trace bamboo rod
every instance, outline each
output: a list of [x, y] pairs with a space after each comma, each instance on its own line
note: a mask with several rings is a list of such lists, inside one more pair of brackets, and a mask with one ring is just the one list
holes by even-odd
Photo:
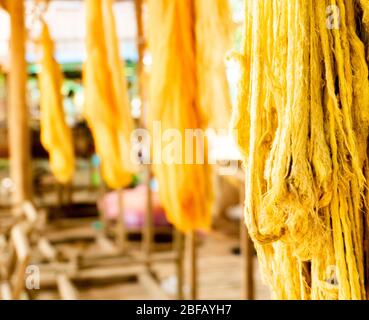
[[8, 2], [8, 8], [11, 20], [10, 51], [9, 95], [8, 116], [9, 143], [10, 163], [10, 174], [16, 188], [12, 198], [14, 205], [20, 205], [31, 197], [31, 166], [30, 137], [28, 123], [28, 112], [26, 102], [26, 82], [27, 76], [26, 72], [27, 68], [25, 57], [25, 38], [26, 40], [25, 31], [24, 5], [23, 0], [13, 0]]

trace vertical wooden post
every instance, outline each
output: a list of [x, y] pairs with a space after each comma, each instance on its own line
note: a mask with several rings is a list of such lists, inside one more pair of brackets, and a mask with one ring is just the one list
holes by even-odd
[[253, 262], [253, 245], [251, 240], [249, 237], [247, 229], [242, 219], [241, 220], [241, 245], [242, 267], [242, 300], [254, 300], [254, 281], [253, 277], [254, 273]]
[[73, 204], [73, 193], [74, 189], [73, 185], [74, 185], [72, 180], [71, 182], [69, 182], [66, 186], [66, 201], [69, 206]]
[[60, 209], [61, 209], [64, 203], [63, 200], [63, 188], [62, 184], [58, 183], [56, 184], [57, 192], [57, 202]]
[[125, 220], [124, 203], [124, 191], [125, 190], [121, 189], [117, 191], [116, 192], [118, 199], [118, 214], [116, 224], [116, 238], [118, 249], [123, 252], [126, 248], [127, 240], [127, 233]]
[[[189, 266], [189, 290], [191, 300], [196, 300], [198, 295], [197, 262], [196, 234], [195, 229], [186, 235], [187, 249], [187, 254]], [[196, 13], [195, 0], [191, 0], [189, 5], [190, 5], [192, 22], [190, 31], [192, 34], [193, 47], [192, 47], [194, 55], [196, 61], [197, 50], [196, 39]], [[192, 78], [196, 85], [196, 89], [197, 91], [197, 76], [195, 73]], [[198, 93], [196, 92], [196, 96], [193, 103], [195, 104], [199, 103], [198, 100]]]
[[197, 267], [197, 258], [196, 237], [196, 233], [197, 232], [194, 231], [187, 233], [186, 238], [187, 251], [189, 274], [189, 299], [192, 300], [196, 300], [198, 297], [198, 290]]
[[[106, 235], [108, 228], [108, 220], [103, 210], [99, 210], [99, 219], [102, 227], [100, 231], [101, 231], [101, 235], [99, 232], [97, 236]], [[103, 199], [106, 194], [106, 189], [107, 189], [104, 181], [102, 178], [102, 172], [101, 165], [99, 165], [98, 170], [99, 171], [100, 183], [98, 187], [98, 192], [100, 200], [101, 199]]]
[[[243, 217], [240, 220], [240, 245], [242, 261], [242, 300], [254, 300], [254, 280], [253, 275], [254, 277], [253, 258], [253, 244], [248, 234], [247, 228], [244, 222]], [[242, 208], [244, 207], [245, 191], [244, 181], [242, 181], [240, 191], [241, 189], [240, 196]]]
[[151, 182], [152, 174], [150, 165], [146, 165], [146, 193], [147, 191], [146, 200], [146, 207], [144, 223], [143, 236], [143, 249], [146, 259], [147, 263], [147, 267], [150, 268], [150, 262], [149, 264], [152, 248], [152, 244], [154, 239], [153, 224], [153, 212], [152, 197]]
[[145, 82], [145, 78], [143, 61], [146, 47], [146, 43], [144, 33], [144, 29], [142, 13], [143, 0], [135, 0], [136, 27], [137, 29], [137, 43], [138, 61], [137, 65], [138, 85], [139, 96], [141, 100], [141, 115], [140, 122], [143, 127], [145, 124], [145, 117], [146, 111], [144, 107], [146, 102]]
[[183, 268], [183, 237], [182, 233], [178, 230], [174, 229], [175, 248], [174, 249], [176, 253], [176, 266], [177, 288], [177, 298], [178, 300], [182, 300], [184, 299], [183, 288], [184, 281], [183, 280], [183, 273], [184, 275]]
[[31, 194], [30, 138], [28, 120], [28, 112], [26, 102], [26, 84], [27, 76], [25, 54], [25, 42], [26, 38], [25, 33], [25, 28], [24, 5], [23, 0], [12, 0], [7, 3], [11, 21], [10, 52], [9, 94], [8, 119], [10, 162], [10, 171], [11, 177], [15, 185], [15, 190], [12, 201], [15, 206], [30, 198]]
[[[142, 105], [140, 124], [143, 129], [145, 126], [144, 113], [145, 99], [145, 91], [143, 63], [144, 54], [146, 46], [144, 36], [144, 32], [142, 14], [142, 10], [143, 0], [135, 0], [136, 28], [137, 26], [137, 46], [138, 58], [137, 69], [139, 93]], [[152, 248], [152, 244], [154, 236], [152, 200], [151, 182], [152, 174], [152, 170], [151, 165], [146, 165], [145, 169], [146, 173], [146, 208], [145, 215], [144, 224], [142, 232], [143, 242], [142, 240], [143, 247], [143, 251], [146, 257], [147, 265], [148, 269], [150, 266], [150, 262], [149, 264]]]

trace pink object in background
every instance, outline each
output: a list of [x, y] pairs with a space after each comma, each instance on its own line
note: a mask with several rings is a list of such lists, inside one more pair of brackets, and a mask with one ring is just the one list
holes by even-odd
[[[135, 188], [125, 190], [122, 192], [116, 191], [105, 194], [98, 202], [98, 208], [104, 215], [107, 220], [116, 220], [119, 215], [119, 207], [118, 196], [123, 196], [123, 203], [126, 226], [129, 228], [135, 228], [143, 226], [145, 213], [147, 204], [147, 190], [145, 185], [141, 185]], [[169, 224], [165, 216], [165, 212], [160, 203], [159, 196], [157, 192], [152, 191], [152, 196], [153, 216], [154, 226], [168, 226]]]

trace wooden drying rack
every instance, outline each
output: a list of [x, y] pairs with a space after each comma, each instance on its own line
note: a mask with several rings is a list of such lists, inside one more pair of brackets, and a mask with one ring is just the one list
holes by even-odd
[[[19, 208], [26, 200], [31, 199], [32, 192], [30, 174], [31, 162], [29, 149], [28, 114], [26, 107], [26, 72], [25, 49], [25, 41], [24, 0], [13, 0], [9, 2], [2, 0], [0, 4], [5, 5], [10, 14], [11, 20], [11, 34], [10, 38], [11, 44], [10, 54], [11, 58], [9, 77], [10, 82], [9, 89], [9, 130], [10, 158], [11, 176], [17, 188], [12, 202], [15, 208]], [[143, 229], [143, 244], [144, 258], [140, 257], [136, 258], [136, 262], [144, 265], [144, 271], [140, 275], [140, 281], [157, 297], [162, 297], [162, 291], [151, 271], [151, 265], [156, 261], [161, 259], [155, 257], [152, 251], [153, 247], [153, 233], [151, 199], [151, 194], [149, 186], [150, 179], [147, 179], [148, 191], [148, 204], [145, 217], [145, 225]], [[176, 268], [178, 276], [178, 298], [183, 298], [183, 258], [182, 251], [183, 243], [182, 236], [178, 232], [175, 237], [175, 247], [178, 254], [171, 260], [176, 262]], [[137, 0], [135, 3], [137, 9], [138, 44], [138, 48], [140, 55], [139, 67], [142, 71], [142, 62], [144, 50], [142, 19], [142, 0]], [[89, 276], [93, 276], [94, 269], [88, 274], [76, 271], [71, 269], [69, 275], [72, 280], [75, 278], [85, 278]], [[126, 240], [127, 233], [123, 224], [120, 227], [119, 238], [120, 246], [124, 247]], [[98, 273], [96, 277], [102, 276], [106, 273], [122, 271], [115, 267], [115, 270], [107, 269], [103, 272]], [[148, 172], [152, 171], [148, 166]], [[120, 207], [124, 207], [123, 202]], [[124, 223], [124, 219], [119, 220]], [[129, 274], [128, 270], [125, 274]]]

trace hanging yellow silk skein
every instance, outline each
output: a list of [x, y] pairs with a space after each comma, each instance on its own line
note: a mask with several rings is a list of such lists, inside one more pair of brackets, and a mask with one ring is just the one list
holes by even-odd
[[[186, 163], [185, 148], [185, 131], [189, 129], [204, 129], [207, 124], [203, 122], [196, 87], [196, 49], [194, 19], [194, 2], [190, 0], [183, 1], [179, 0], [148, 0], [149, 14], [149, 44], [153, 60], [151, 73], [150, 96], [149, 127], [153, 133], [155, 124], [160, 125], [162, 132], [173, 129], [178, 133], [178, 139], [172, 140], [173, 149], [170, 160], [163, 152], [170, 145], [169, 141], [157, 150], [153, 150], [154, 173], [158, 180], [160, 195], [169, 220], [180, 230], [185, 232], [200, 229], [206, 230], [210, 227], [212, 198], [211, 181], [211, 170], [205, 159], [204, 163], [196, 164], [196, 157], [206, 154], [206, 143], [203, 139], [200, 144], [201, 151], [197, 152], [194, 146], [188, 150], [192, 155], [195, 163]], [[155, 156], [159, 151], [159, 157]], [[192, 143], [196, 140], [191, 138]]]
[[[364, 263], [366, 253], [364, 249], [364, 230], [368, 231], [366, 215], [368, 203], [366, 199], [368, 158], [367, 151], [369, 100], [368, 65], [366, 59], [364, 41], [357, 25], [358, 12], [352, 0], [272, 0], [260, 1], [246, 0], [246, 8], [243, 52], [240, 58], [242, 77], [239, 87], [238, 103], [233, 115], [233, 126], [238, 132], [236, 138], [244, 159], [246, 171], [246, 185], [245, 220], [258, 252], [259, 261], [265, 281], [270, 285], [274, 298], [284, 299], [366, 299]], [[367, 19], [367, 11], [363, 10], [364, 26]], [[332, 15], [327, 18], [327, 7]]]
[[197, 76], [197, 89], [202, 116], [208, 122], [208, 126], [213, 129], [227, 129], [231, 114], [231, 104], [230, 93], [226, 74], [225, 59], [227, 52], [232, 46], [232, 39], [233, 23], [229, 4], [229, 0], [197, 0], [195, 3], [196, 14], [195, 12], [196, 52]]
[[[227, 0], [207, 1], [185, 0], [149, 0], [149, 18], [150, 48], [153, 59], [150, 98], [150, 119], [151, 129], [153, 133], [154, 122], [160, 123], [161, 131], [176, 129], [179, 135], [158, 150], [154, 150], [154, 171], [159, 183], [160, 195], [170, 221], [179, 229], [186, 232], [198, 229], [206, 230], [210, 228], [213, 197], [211, 171], [207, 155], [207, 139], [204, 131], [207, 127], [226, 129], [230, 113], [230, 100], [224, 62], [226, 51], [229, 47], [231, 36], [231, 18]], [[176, 142], [181, 144], [179, 149], [174, 146], [172, 152], [173, 163], [166, 163], [166, 151]], [[162, 163], [155, 163], [155, 155], [159, 151]], [[189, 129], [195, 130], [187, 140]], [[196, 129], [201, 137], [196, 139]], [[203, 161], [197, 162], [197, 158]]]
[[70, 182], [73, 176], [75, 164], [74, 151], [71, 129], [66, 124], [63, 106], [63, 102], [61, 93], [62, 77], [61, 71], [53, 56], [54, 46], [47, 26], [43, 21], [41, 35], [39, 41], [42, 54], [42, 58], [40, 62], [41, 66], [41, 70], [39, 76], [41, 120], [40, 118], [41, 136], [41, 141], [44, 147], [49, 153], [50, 168], [55, 177], [59, 182], [64, 184]]
[[130, 106], [127, 91], [127, 86], [124, 73], [124, 67], [119, 55], [119, 45], [113, 12], [113, 0], [86, 0], [87, 34], [87, 58], [84, 72], [85, 94], [85, 105], [84, 114], [92, 131], [97, 153], [101, 159], [102, 173], [103, 178], [110, 188], [117, 189], [129, 185], [132, 180], [132, 176], [136, 169], [130, 154], [130, 135], [133, 129], [133, 121], [130, 114]]

